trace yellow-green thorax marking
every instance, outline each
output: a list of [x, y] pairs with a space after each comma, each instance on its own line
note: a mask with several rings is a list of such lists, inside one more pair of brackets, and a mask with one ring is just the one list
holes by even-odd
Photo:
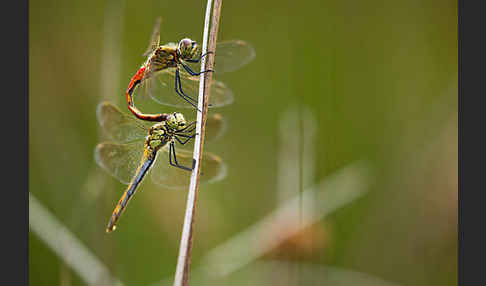
[[186, 127], [186, 121], [181, 113], [174, 112], [174, 113], [168, 115], [167, 120], [153, 125], [149, 130], [149, 134], [146, 138], [145, 145], [149, 152], [149, 153], [154, 155], [160, 148], [164, 146], [168, 143], [174, 140], [175, 133], [180, 130]]

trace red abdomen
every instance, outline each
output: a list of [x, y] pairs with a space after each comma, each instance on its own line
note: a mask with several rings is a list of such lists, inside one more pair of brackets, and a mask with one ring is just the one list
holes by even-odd
[[131, 95], [131, 90], [133, 89], [135, 84], [142, 79], [145, 73], [145, 66], [144, 66], [140, 68], [132, 78], [129, 84], [127, 91], [127, 93], [130, 93]]

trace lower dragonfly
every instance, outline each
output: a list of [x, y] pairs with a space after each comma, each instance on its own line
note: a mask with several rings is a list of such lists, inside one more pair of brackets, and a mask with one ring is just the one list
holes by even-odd
[[[188, 186], [191, 167], [187, 166], [193, 163], [192, 152], [185, 150], [176, 150], [175, 142], [185, 146], [194, 136], [195, 122], [187, 124], [182, 113], [172, 113], [168, 115], [166, 120], [151, 126], [123, 113], [113, 104], [106, 102], [101, 102], [97, 110], [97, 117], [103, 131], [111, 140], [97, 145], [95, 149], [95, 159], [98, 165], [107, 171], [121, 182], [129, 185], [116, 205], [105, 232], [110, 232], [115, 229], [116, 223], [141, 182], [150, 169], [153, 182], [170, 189], [178, 189]], [[221, 180], [225, 175], [225, 165], [218, 156], [204, 152], [202, 162], [201, 183]], [[214, 129], [206, 134], [210, 137], [218, 137], [222, 131], [224, 126], [220, 115], [216, 114], [207, 120], [208, 131]], [[165, 158], [168, 162], [154, 162], [160, 157]]]
[[[148, 57], [131, 79], [125, 94], [129, 110], [140, 119], [148, 121], [164, 121], [168, 114], [145, 114], [136, 108], [133, 99], [135, 89], [143, 97], [150, 97], [157, 102], [166, 105], [184, 108], [188, 107], [187, 102], [197, 109], [197, 100], [185, 93], [195, 94], [199, 86], [199, 74], [213, 70], [195, 72], [193, 69], [200, 60], [212, 51], [202, 55], [198, 43], [186, 37], [177, 43], [167, 43], [160, 46], [160, 27], [161, 19], [159, 16], [153, 30], [149, 46], [144, 55]], [[219, 73], [235, 71], [245, 65], [255, 57], [255, 52], [252, 46], [246, 42], [241, 40], [222, 41], [216, 44], [215, 65], [215, 72]], [[234, 100], [232, 93], [225, 84], [213, 79], [211, 86], [211, 94], [209, 107], [219, 107], [230, 103]], [[170, 90], [174, 90], [180, 97], [167, 96]]]

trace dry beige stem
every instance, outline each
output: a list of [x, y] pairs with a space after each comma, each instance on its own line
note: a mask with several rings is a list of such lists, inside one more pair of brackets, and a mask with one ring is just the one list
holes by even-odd
[[[209, 97], [209, 88], [212, 78], [212, 72], [201, 74], [200, 86], [198, 100], [198, 112], [197, 116], [195, 146], [194, 147], [194, 168], [192, 172], [188, 195], [184, 222], [176, 271], [174, 282], [174, 286], [185, 286], [189, 284], [189, 273], [191, 258], [191, 254], [193, 239], [193, 228], [196, 209], [197, 196], [199, 189], [199, 180], [203, 150], [205, 130], [207, 116]], [[212, 0], [208, 0], [206, 11], [205, 23], [202, 46], [202, 54], [206, 54], [208, 50], [213, 53], [201, 59], [201, 70], [212, 70], [214, 65], [214, 57], [216, 50], [216, 44], [222, 0], [215, 0], [213, 8], [213, 14], [209, 36], [209, 44], [208, 41], [209, 19], [212, 4]]]

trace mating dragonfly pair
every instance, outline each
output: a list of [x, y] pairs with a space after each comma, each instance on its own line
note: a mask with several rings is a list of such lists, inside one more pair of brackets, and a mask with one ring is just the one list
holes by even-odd
[[[176, 151], [176, 142], [185, 146], [195, 135], [195, 121], [187, 123], [183, 115], [177, 112], [172, 113], [146, 114], [137, 109], [134, 103], [134, 95], [151, 98], [157, 102], [165, 105], [184, 108], [197, 107], [197, 102], [194, 98], [199, 84], [198, 75], [209, 71], [194, 72], [194, 65], [211, 52], [201, 55], [198, 44], [190, 39], [182, 39], [178, 44], [170, 43], [159, 46], [160, 36], [160, 17], [154, 28], [148, 49], [144, 54], [148, 58], [132, 78], [126, 92], [128, 108], [139, 120], [122, 113], [117, 107], [104, 101], [98, 106], [97, 115], [101, 128], [110, 141], [97, 144], [95, 151], [95, 161], [104, 169], [128, 187], [118, 202], [109, 221], [106, 231], [110, 232], [115, 229], [117, 221], [145, 175], [151, 170], [152, 181], [167, 188], [174, 189], [187, 187], [189, 180], [189, 175], [193, 165], [192, 152], [183, 149]], [[244, 41], [237, 40], [217, 43], [215, 59], [215, 72], [219, 73], [233, 71], [243, 66], [255, 57], [254, 49]], [[203, 153], [202, 163], [201, 183], [221, 180], [225, 174], [225, 165], [219, 157], [210, 153]], [[233, 94], [224, 83], [213, 80], [211, 87], [211, 98], [209, 108], [223, 106], [233, 102]], [[223, 131], [224, 122], [219, 114], [208, 117], [206, 137], [208, 141], [221, 135]], [[169, 95], [172, 86], [177, 95]], [[156, 157], [163, 157], [164, 162], [156, 161]], [[147, 122], [158, 122], [150, 127]]]

